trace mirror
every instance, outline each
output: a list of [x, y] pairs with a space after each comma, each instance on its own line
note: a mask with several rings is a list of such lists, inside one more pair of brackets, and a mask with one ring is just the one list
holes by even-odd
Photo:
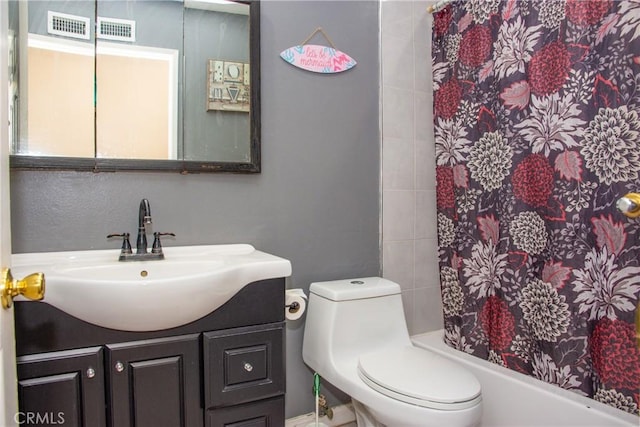
[[121, 170], [171, 170], [183, 172], [260, 172], [259, 1], [197, 0], [113, 0], [82, 1], [72, 0], [10, 0], [9, 5], [11, 167], [15, 168], [60, 169], [106, 171]]

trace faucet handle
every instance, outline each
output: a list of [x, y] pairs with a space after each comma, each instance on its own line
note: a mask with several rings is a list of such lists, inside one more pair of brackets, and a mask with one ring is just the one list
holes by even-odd
[[151, 253], [157, 254], [162, 253], [162, 247], [160, 239], [161, 236], [174, 236], [175, 238], [175, 233], [168, 232], [164, 233], [158, 232], [154, 232], [154, 240]]
[[120, 237], [124, 238], [123, 239], [121, 250], [122, 255], [123, 254], [131, 254], [132, 250], [129, 239], [130, 234], [125, 232], [126, 233], [116, 234], [111, 234], [107, 235], [107, 238]]

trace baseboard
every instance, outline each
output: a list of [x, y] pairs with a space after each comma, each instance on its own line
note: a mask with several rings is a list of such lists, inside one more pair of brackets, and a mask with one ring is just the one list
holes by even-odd
[[[330, 427], [356, 427], [356, 419], [354, 409], [350, 403], [337, 406], [332, 408], [334, 416], [332, 420], [329, 420], [326, 416], [318, 418], [320, 422]], [[315, 422], [315, 413], [309, 413], [295, 417], [287, 419], [285, 422], [285, 427], [306, 427], [310, 424]]]

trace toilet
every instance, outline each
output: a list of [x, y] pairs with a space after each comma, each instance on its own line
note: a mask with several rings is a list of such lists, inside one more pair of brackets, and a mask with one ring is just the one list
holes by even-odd
[[384, 278], [369, 277], [363, 278], [311, 283], [303, 343], [303, 361], [326, 381], [351, 396], [356, 414], [357, 426], [420, 427], [438, 426], [457, 427], [478, 426], [482, 415], [481, 390], [477, 378], [461, 366], [432, 352], [413, 346], [407, 330], [399, 285]]

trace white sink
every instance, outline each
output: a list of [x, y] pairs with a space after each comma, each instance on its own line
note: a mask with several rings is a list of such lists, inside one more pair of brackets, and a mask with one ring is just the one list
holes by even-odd
[[12, 255], [12, 272], [14, 277], [21, 278], [35, 272], [45, 273], [46, 288], [44, 302], [82, 320], [102, 327], [128, 331], [149, 331], [166, 329], [190, 323], [214, 311], [230, 299], [247, 284], [260, 280], [291, 276], [291, 264], [288, 260], [256, 250], [253, 246], [245, 244], [219, 245], [172, 247], [164, 247], [165, 260], [118, 262], [119, 250], [97, 250], [19, 254]]

